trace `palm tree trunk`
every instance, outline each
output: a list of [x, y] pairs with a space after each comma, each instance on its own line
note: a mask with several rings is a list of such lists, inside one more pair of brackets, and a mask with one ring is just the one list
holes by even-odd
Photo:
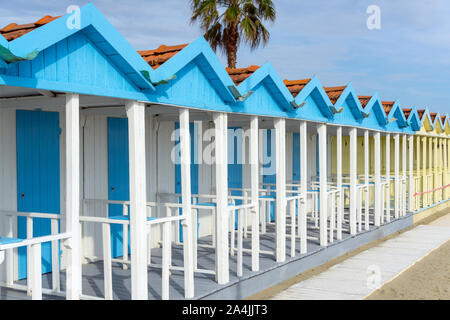
[[226, 50], [228, 66], [230, 68], [236, 68], [237, 56], [237, 48], [238, 36], [238, 32], [237, 27], [236, 29], [229, 33], [229, 37], [230, 37], [227, 42]]

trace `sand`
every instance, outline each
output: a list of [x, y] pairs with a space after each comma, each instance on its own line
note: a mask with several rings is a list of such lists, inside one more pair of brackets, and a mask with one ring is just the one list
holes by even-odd
[[[404, 272], [374, 292], [365, 299], [372, 300], [450, 300], [450, 241], [448, 241], [409, 268]], [[445, 227], [450, 227], [450, 213], [428, 224]]]
[[450, 300], [450, 240], [419, 261], [395, 278], [374, 292], [365, 299], [372, 300]]
[[[370, 295], [367, 299], [435, 299], [450, 299], [450, 243], [448, 242], [443, 245], [429, 254], [390, 282], [386, 284], [381, 288]], [[245, 299], [247, 300], [260, 300], [269, 299], [284, 290], [297, 283], [319, 274], [333, 266], [370, 248], [372, 248], [409, 230], [415, 227], [415, 226], [394, 233], [382, 239], [374, 241], [315, 268], [309, 270], [281, 283], [266, 289], [252, 296]], [[420, 221], [416, 226], [422, 224], [439, 225], [445, 227], [450, 227], [450, 216], [449, 209], [445, 209], [437, 213]], [[395, 286], [398, 281], [397, 287], [390, 289], [390, 285]], [[410, 272], [418, 272], [413, 274]]]

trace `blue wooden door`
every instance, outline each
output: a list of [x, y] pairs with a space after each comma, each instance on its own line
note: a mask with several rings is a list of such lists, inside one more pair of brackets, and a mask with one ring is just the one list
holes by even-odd
[[[191, 157], [191, 164], [190, 168], [191, 178], [191, 194], [198, 194], [198, 163], [195, 163], [195, 152], [197, 152], [197, 144], [195, 141], [194, 123], [190, 123], [189, 126], [190, 135]], [[181, 166], [178, 162], [175, 165], [175, 193], [181, 194], [182, 190], [181, 179]], [[180, 221], [179, 226], [179, 241], [183, 243], [183, 229]], [[180, 140], [178, 135], [173, 146], [178, 147]], [[179, 122], [175, 122], [175, 130], [179, 130]], [[182, 215], [182, 209], [179, 209], [179, 214]], [[197, 218], [197, 226], [199, 226], [198, 216]], [[197, 228], [197, 237], [199, 233], [199, 228]], [[181, 196], [179, 200], [181, 203]]]
[[[242, 189], [243, 185], [242, 180], [242, 164], [243, 158], [238, 156], [242, 155], [242, 147], [243, 139], [242, 135], [238, 132], [242, 132], [242, 128], [238, 127], [228, 127], [228, 137], [227, 141], [228, 145], [228, 150], [233, 150], [232, 157], [228, 159], [228, 188], [235, 188]], [[230, 195], [237, 196], [242, 196], [242, 191], [232, 190]], [[238, 217], [238, 213], [236, 210], [235, 221], [235, 229], [237, 229]], [[237, 199], [235, 202], [237, 206], [242, 204], [242, 200]]]
[[[111, 118], [108, 118], [108, 200], [129, 201], [129, 152], [128, 129], [128, 118]], [[123, 255], [123, 226], [118, 224], [111, 225], [111, 237], [112, 257], [118, 257]], [[109, 204], [109, 217], [119, 216], [123, 216], [123, 206], [119, 204]]]
[[[60, 151], [59, 138], [60, 134], [59, 121], [59, 113], [55, 112], [29, 111], [17, 110], [16, 115], [17, 168], [17, 198], [18, 212], [35, 212], [60, 214]], [[51, 220], [43, 218], [33, 218], [33, 237], [51, 235]], [[52, 256], [50, 243], [43, 243], [42, 248], [42, 273], [52, 272]], [[20, 280], [27, 277], [27, 265], [26, 248], [18, 248], [18, 274]], [[26, 238], [26, 217], [18, 217], [18, 238]]]

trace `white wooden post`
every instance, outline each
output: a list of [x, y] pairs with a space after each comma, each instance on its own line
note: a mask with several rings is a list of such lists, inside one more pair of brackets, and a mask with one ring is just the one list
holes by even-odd
[[375, 178], [375, 191], [374, 189], [375, 197], [374, 205], [375, 207], [375, 226], [381, 226], [382, 205], [383, 206], [382, 202], [381, 187], [381, 132], [375, 132], [374, 136], [375, 150], [374, 154], [375, 162], [374, 168]]
[[320, 220], [319, 224], [320, 230], [320, 246], [327, 246], [327, 233], [328, 225], [327, 227], [328, 205], [328, 187], [327, 160], [327, 128], [326, 124], [319, 124], [318, 128], [319, 144], [317, 147], [319, 148], [319, 179], [320, 189], [319, 193], [320, 209]]
[[369, 185], [370, 187], [369, 174], [369, 159], [370, 155], [369, 142], [369, 130], [365, 130], [364, 133], [364, 153], [365, 181], [365, 188], [366, 186], [365, 193], [365, 230], [369, 230], [370, 228], [369, 221], [370, 199], [370, 190]]
[[[434, 137], [436, 138], [433, 138], [434, 146], [433, 154], [434, 158], [433, 164], [433, 168], [432, 173], [433, 171], [434, 184], [433, 189], [437, 189], [439, 187], [437, 179], [438, 175], [438, 138]], [[438, 198], [438, 193], [439, 192], [435, 191], [433, 193], [433, 204], [435, 204], [439, 201]]]
[[81, 295], [81, 283], [82, 279], [81, 266], [81, 237], [79, 217], [80, 213], [80, 176], [79, 172], [80, 168], [80, 150], [79, 142], [80, 138], [79, 113], [79, 94], [66, 93], [65, 120], [65, 127], [66, 131], [65, 135], [66, 141], [65, 159], [66, 163], [66, 186], [65, 190], [66, 194], [65, 210], [66, 218], [66, 232], [72, 232], [72, 237], [66, 241], [67, 255], [66, 285], [67, 299], [72, 300], [79, 300]]
[[343, 184], [342, 175], [342, 127], [339, 126], [337, 129], [337, 157], [336, 161], [337, 165], [337, 186], [339, 193], [338, 203], [337, 226], [337, 239], [342, 241], [342, 222], [344, 214], [344, 192], [342, 184]]
[[[179, 109], [180, 135], [180, 152], [182, 195], [182, 211], [185, 218], [184, 222], [183, 235], [184, 272], [185, 276], [184, 280], [185, 286], [185, 298], [194, 298], [194, 262], [193, 227], [193, 215], [191, 199], [191, 186], [190, 163], [191, 153], [189, 123], [189, 109]], [[218, 210], [221, 208], [218, 204]]]
[[286, 155], [285, 146], [285, 119], [278, 118], [274, 121], [276, 137], [276, 262], [284, 262], [286, 258], [286, 166], [285, 153]]
[[215, 131], [215, 145], [216, 177], [217, 208], [216, 219], [216, 228], [217, 232], [216, 241], [216, 272], [217, 282], [220, 284], [225, 284], [229, 282], [228, 231], [228, 183], [227, 179], [228, 175], [227, 146], [227, 114], [223, 113], [214, 113]]
[[407, 135], [405, 134], [403, 135], [402, 154], [402, 176], [403, 180], [402, 185], [403, 183], [403, 191], [401, 195], [402, 197], [402, 216], [406, 215], [406, 189], [407, 185], [406, 181], [407, 177]]
[[171, 222], [165, 222], [163, 225], [163, 233], [162, 237], [163, 241], [162, 250], [163, 251], [162, 258], [162, 300], [169, 300], [169, 277], [170, 273], [171, 251]]
[[443, 157], [444, 155], [444, 180], [443, 184], [445, 188], [444, 191], [444, 200], [447, 200], [448, 198], [448, 187], [446, 187], [448, 183], [448, 139], [444, 138], [443, 143], [444, 141], [443, 147], [444, 145]]
[[[6, 279], [7, 285], [11, 286], [14, 282], [14, 249], [8, 249], [6, 253], [6, 274], [7, 272]], [[14, 220], [17, 221], [17, 217], [10, 216], [9, 218], [8, 216], [8, 221], [9, 229], [8, 227], [7, 237], [13, 238], [15, 233], [14, 230], [16, 230]]]
[[307, 134], [307, 121], [301, 121], [300, 124], [300, 187], [300, 191], [303, 196], [303, 200], [300, 200], [301, 205], [298, 213], [299, 223], [300, 247], [300, 253], [303, 254], [307, 253], [307, 166], [307, 141], [308, 143]]
[[[421, 191], [426, 192], [428, 189], [428, 183], [427, 174], [428, 176], [427, 165], [428, 154], [427, 145], [427, 137], [422, 137], [423, 147], [422, 155], [423, 157], [422, 162], [423, 168], [422, 173], [423, 181], [423, 190]], [[422, 204], [423, 208], [427, 207], [428, 205], [428, 196], [427, 194], [423, 194], [422, 199]]]
[[[421, 176], [423, 180], [423, 177], [421, 173], [421, 137], [417, 135], [416, 142], [416, 150], [415, 148], [416, 154], [416, 176], [420, 179]], [[416, 196], [415, 201], [415, 208], [413, 209], [417, 210], [421, 208], [420, 202], [421, 196]], [[420, 192], [419, 185], [420, 180], [418, 180], [414, 187], [415, 188], [414, 192]]]
[[[103, 253], [103, 261], [104, 283], [104, 289], [105, 293], [104, 294], [105, 300], [113, 300], [112, 276], [111, 243], [111, 237], [110, 224], [106, 223], [102, 223], [102, 233], [103, 241], [102, 239]], [[123, 225], [127, 226], [126, 224]]]
[[[26, 247], [27, 253], [27, 295], [30, 296], [32, 291], [33, 273], [33, 252], [32, 247], [33, 246], [29, 245]], [[33, 238], [33, 217], [28, 216], [27, 218], [26, 216], [26, 235], [27, 239], [29, 239]]]
[[354, 236], [357, 232], [356, 220], [357, 216], [357, 128], [351, 128], [350, 131], [350, 234]]
[[[55, 291], [59, 292], [60, 290], [60, 265], [59, 263], [60, 257], [59, 250], [60, 252], [59, 245], [59, 241], [52, 241], [51, 243], [52, 259], [52, 289]], [[58, 234], [58, 220], [56, 219], [51, 219], [51, 234], [54, 235]]]
[[395, 146], [394, 150], [395, 154], [395, 159], [394, 163], [395, 171], [394, 199], [395, 205], [395, 218], [399, 218], [400, 210], [400, 185], [399, 176], [400, 164], [399, 160], [400, 154], [400, 137], [398, 133], [397, 132], [394, 136], [394, 140]]
[[42, 300], [42, 275], [41, 252], [41, 243], [38, 243], [31, 246], [32, 254], [32, 267], [33, 271], [32, 272], [33, 276], [31, 280], [32, 282], [32, 300]]
[[128, 101], [125, 106], [127, 114], [129, 127], [129, 160], [130, 182], [130, 235], [131, 257], [131, 298], [134, 300], [148, 300], [148, 295], [147, 246], [147, 230], [146, 226], [147, 222], [146, 211], [146, 167], [145, 160], [146, 156], [145, 149], [145, 104], [134, 101]]
[[414, 158], [414, 137], [415, 136], [411, 135], [408, 137], [409, 145], [409, 177], [408, 198], [408, 210], [411, 212], [415, 211], [414, 210], [413, 202], [414, 184], [414, 174], [413, 170], [414, 162], [413, 156]]
[[259, 131], [258, 126], [258, 116], [252, 116], [250, 123], [250, 146], [251, 178], [251, 195], [254, 213], [252, 221], [252, 271], [259, 271], [259, 253], [260, 249], [259, 228], [259, 151], [258, 149], [259, 145], [258, 141], [259, 141], [258, 135]]
[[[237, 219], [238, 217], [237, 244], [237, 275], [238, 277], [242, 277], [243, 273], [243, 219], [244, 211], [242, 208], [240, 211], [239, 209], [237, 213], [238, 215]], [[233, 227], [232, 230], [234, 229], [234, 225], [233, 223]], [[234, 218], [233, 221], [234, 222]]]
[[390, 178], [391, 170], [391, 136], [390, 134], [386, 134], [386, 179], [387, 183], [386, 190], [386, 218], [387, 222], [390, 222], [391, 214], [391, 176]]

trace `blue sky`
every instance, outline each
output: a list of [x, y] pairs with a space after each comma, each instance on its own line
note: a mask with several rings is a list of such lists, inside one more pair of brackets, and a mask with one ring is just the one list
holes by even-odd
[[[400, 100], [403, 106], [427, 107], [431, 110], [450, 114], [450, 1], [446, 0], [383, 0], [274, 0], [278, 15], [276, 23], [268, 26], [271, 36], [270, 44], [252, 52], [243, 45], [238, 52], [238, 65], [243, 67], [253, 64], [261, 65], [269, 60], [283, 79], [302, 79], [317, 75], [324, 86], [344, 85], [351, 82], [359, 95], [370, 95], [377, 91], [383, 100]], [[198, 27], [189, 23], [190, 9], [188, 0], [92, 0], [95, 5], [137, 50], [157, 48], [160, 44], [177, 44], [191, 42], [203, 34]], [[12, 22], [21, 23], [33, 22], [47, 14], [62, 15], [70, 4], [83, 5], [90, 1], [76, 1], [17, 0], [2, 3], [0, 10], [0, 27]], [[369, 5], [378, 5], [381, 10], [381, 30], [369, 30], [366, 25], [367, 16], [366, 10]], [[226, 60], [221, 56], [224, 65]]]

